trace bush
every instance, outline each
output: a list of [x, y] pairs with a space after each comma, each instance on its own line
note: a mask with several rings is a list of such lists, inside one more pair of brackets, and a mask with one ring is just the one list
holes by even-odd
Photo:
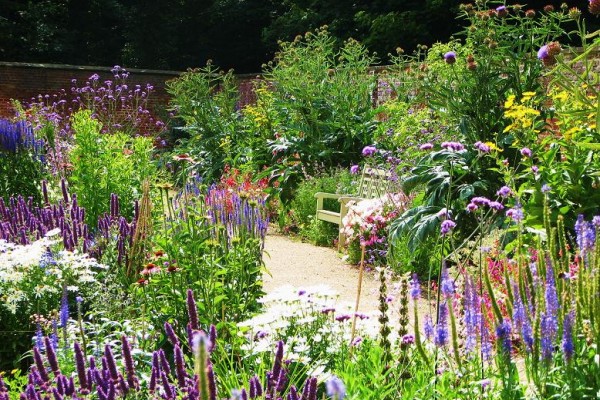
[[73, 116], [73, 129], [75, 133], [75, 146], [71, 153], [73, 168], [70, 178], [72, 192], [76, 193], [80, 205], [86, 209], [86, 223], [90, 226], [95, 226], [100, 216], [104, 213], [109, 211], [109, 200], [112, 194], [117, 194], [120, 200], [122, 215], [132, 218], [134, 210], [134, 201], [140, 198], [142, 182], [147, 179], [152, 179], [156, 172], [155, 168], [151, 161], [152, 142], [148, 138], [142, 137], [131, 138], [125, 134], [117, 133], [109, 135], [101, 134], [102, 124], [91, 117], [91, 111], [80, 111]]

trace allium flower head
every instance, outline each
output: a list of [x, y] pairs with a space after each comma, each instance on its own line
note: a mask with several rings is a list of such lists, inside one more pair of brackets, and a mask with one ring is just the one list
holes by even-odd
[[445, 62], [448, 64], [454, 64], [456, 61], [456, 54], [454, 51], [450, 51], [448, 52], [443, 55]]

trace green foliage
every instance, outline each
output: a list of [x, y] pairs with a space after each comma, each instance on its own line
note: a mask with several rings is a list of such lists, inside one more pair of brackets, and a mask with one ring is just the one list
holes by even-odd
[[189, 137], [181, 139], [175, 153], [189, 153], [194, 159], [196, 163], [193, 169], [208, 181], [215, 181], [221, 174], [226, 164], [233, 165], [240, 149], [238, 146], [243, 136], [242, 126], [237, 105], [239, 98], [238, 90], [232, 71], [224, 73], [209, 64], [204, 68], [187, 72], [180, 77], [168, 83], [168, 91], [171, 95], [171, 107], [183, 121], [185, 125], [181, 128], [187, 133]]
[[359, 153], [365, 145], [371, 143], [376, 123], [374, 119], [375, 113], [371, 101], [371, 94], [375, 81], [367, 72], [373, 60], [364, 47], [355, 41], [349, 40], [341, 48], [337, 49], [333, 38], [324, 28], [282, 45], [274, 61], [269, 66], [265, 77], [273, 83], [273, 107], [275, 111], [274, 138], [267, 143], [273, 155], [273, 161], [268, 170], [278, 185], [279, 195], [284, 203], [289, 202], [297, 185], [304, 177], [315, 175], [317, 171], [338, 166], [348, 166], [359, 159]]
[[109, 211], [109, 201], [113, 193], [118, 195], [120, 202], [122, 215], [131, 218], [134, 210], [134, 201], [140, 198], [142, 182], [155, 176], [156, 170], [150, 159], [152, 148], [152, 143], [148, 138], [140, 137], [131, 138], [121, 133], [109, 134], [100, 134], [101, 126], [99, 122], [91, 118], [91, 111], [77, 112], [73, 117], [73, 128], [75, 132], [75, 145], [70, 155], [73, 166], [72, 173], [69, 179], [71, 191], [77, 195], [79, 204], [86, 209], [86, 223], [90, 226], [96, 226], [99, 216]]

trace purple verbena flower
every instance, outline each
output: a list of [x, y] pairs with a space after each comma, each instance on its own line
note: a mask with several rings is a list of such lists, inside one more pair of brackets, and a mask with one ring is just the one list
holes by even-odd
[[433, 149], [433, 144], [431, 143], [423, 143], [425, 144], [421, 144], [419, 147], [420, 150], [429, 150]]
[[362, 149], [362, 154], [364, 157], [368, 157], [373, 155], [377, 152], [377, 148], [374, 146], [367, 146]]
[[350, 169], [350, 173], [354, 175], [358, 174], [359, 170], [359, 165], [352, 165]]
[[512, 192], [511, 188], [507, 186], [502, 186], [496, 193], [497, 195], [504, 198], [509, 197], [512, 193]]
[[456, 223], [453, 221], [448, 219], [443, 221], [442, 220], [440, 232], [442, 236], [446, 236], [448, 234], [456, 227]]
[[532, 154], [532, 153], [531, 149], [525, 147], [521, 149], [520, 152], [523, 157], [531, 158]]
[[489, 153], [491, 149], [488, 145], [480, 141], [479, 141], [475, 143], [474, 146], [477, 150], [483, 153]]

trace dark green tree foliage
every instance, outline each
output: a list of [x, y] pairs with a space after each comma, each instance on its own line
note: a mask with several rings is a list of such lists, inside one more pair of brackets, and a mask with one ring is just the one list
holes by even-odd
[[[233, 68], [238, 72], [260, 72], [262, 64], [272, 59], [278, 47], [278, 40], [291, 41], [297, 35], [328, 25], [329, 31], [339, 44], [351, 37], [364, 44], [370, 52], [377, 52], [380, 62], [387, 63], [389, 53], [393, 54], [399, 46], [409, 53], [419, 44], [430, 45], [437, 41], [446, 41], [451, 34], [460, 30], [456, 18], [460, 0], [339, 0], [334, 2], [323, 0], [56, 0], [3, 0], [0, 12], [0, 60], [9, 61], [79, 64], [111, 66], [117, 64], [129, 67], [169, 69], [183, 70], [204, 65], [210, 59], [225, 70]], [[562, 1], [528, 1], [525, 7], [538, 10], [550, 3], [558, 10]], [[597, 21], [588, 18], [590, 32], [597, 28]], [[585, 5], [573, 3], [585, 9]]]

